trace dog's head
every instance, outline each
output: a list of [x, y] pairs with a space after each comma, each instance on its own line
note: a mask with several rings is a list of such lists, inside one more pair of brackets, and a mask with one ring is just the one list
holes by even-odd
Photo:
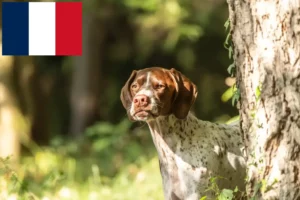
[[157, 67], [153, 67], [137, 71], [134, 70], [123, 88], [121, 92], [121, 101], [127, 112], [130, 119], [138, 121], [148, 121], [154, 119], [159, 116], [165, 116], [173, 113], [178, 119], [185, 119], [197, 96], [197, 88], [191, 81], [178, 71], [172, 68], [171, 70]]

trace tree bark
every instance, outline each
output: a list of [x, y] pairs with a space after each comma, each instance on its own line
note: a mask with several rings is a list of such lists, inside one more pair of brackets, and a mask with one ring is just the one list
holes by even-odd
[[48, 145], [51, 138], [51, 132], [50, 127], [51, 123], [50, 116], [50, 105], [49, 101], [50, 101], [54, 83], [54, 79], [49, 72], [49, 74], [41, 72], [41, 66], [48, 67], [55, 67], [48, 64], [46, 64], [43, 58], [35, 58], [32, 63], [33, 70], [30, 79], [30, 91], [32, 103], [32, 107], [31, 111], [32, 117], [31, 133], [31, 137], [33, 141], [40, 145]]
[[241, 125], [247, 152], [247, 191], [248, 197], [255, 197], [255, 199], [300, 199], [300, 81], [300, 0], [254, 0], [250, 1], [234, 0], [228, 0], [230, 17], [232, 40], [234, 48], [234, 60], [237, 71], [237, 82], [241, 95], [241, 107], [240, 111]]

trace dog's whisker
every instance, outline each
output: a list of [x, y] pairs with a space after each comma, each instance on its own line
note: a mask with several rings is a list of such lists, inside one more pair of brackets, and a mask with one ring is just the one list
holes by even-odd
[[146, 126], [147, 124], [147, 123], [140, 121], [139, 120], [139, 125], [142, 125], [137, 127], [139, 129], [140, 129]]

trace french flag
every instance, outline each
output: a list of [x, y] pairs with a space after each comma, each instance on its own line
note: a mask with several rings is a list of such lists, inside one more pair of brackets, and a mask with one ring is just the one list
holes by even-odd
[[73, 56], [82, 55], [82, 2], [2, 2], [2, 55], [66, 55]]

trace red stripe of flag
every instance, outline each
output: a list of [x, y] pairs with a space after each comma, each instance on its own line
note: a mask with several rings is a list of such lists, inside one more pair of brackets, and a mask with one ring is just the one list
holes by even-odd
[[82, 55], [82, 2], [56, 2], [56, 55]]

